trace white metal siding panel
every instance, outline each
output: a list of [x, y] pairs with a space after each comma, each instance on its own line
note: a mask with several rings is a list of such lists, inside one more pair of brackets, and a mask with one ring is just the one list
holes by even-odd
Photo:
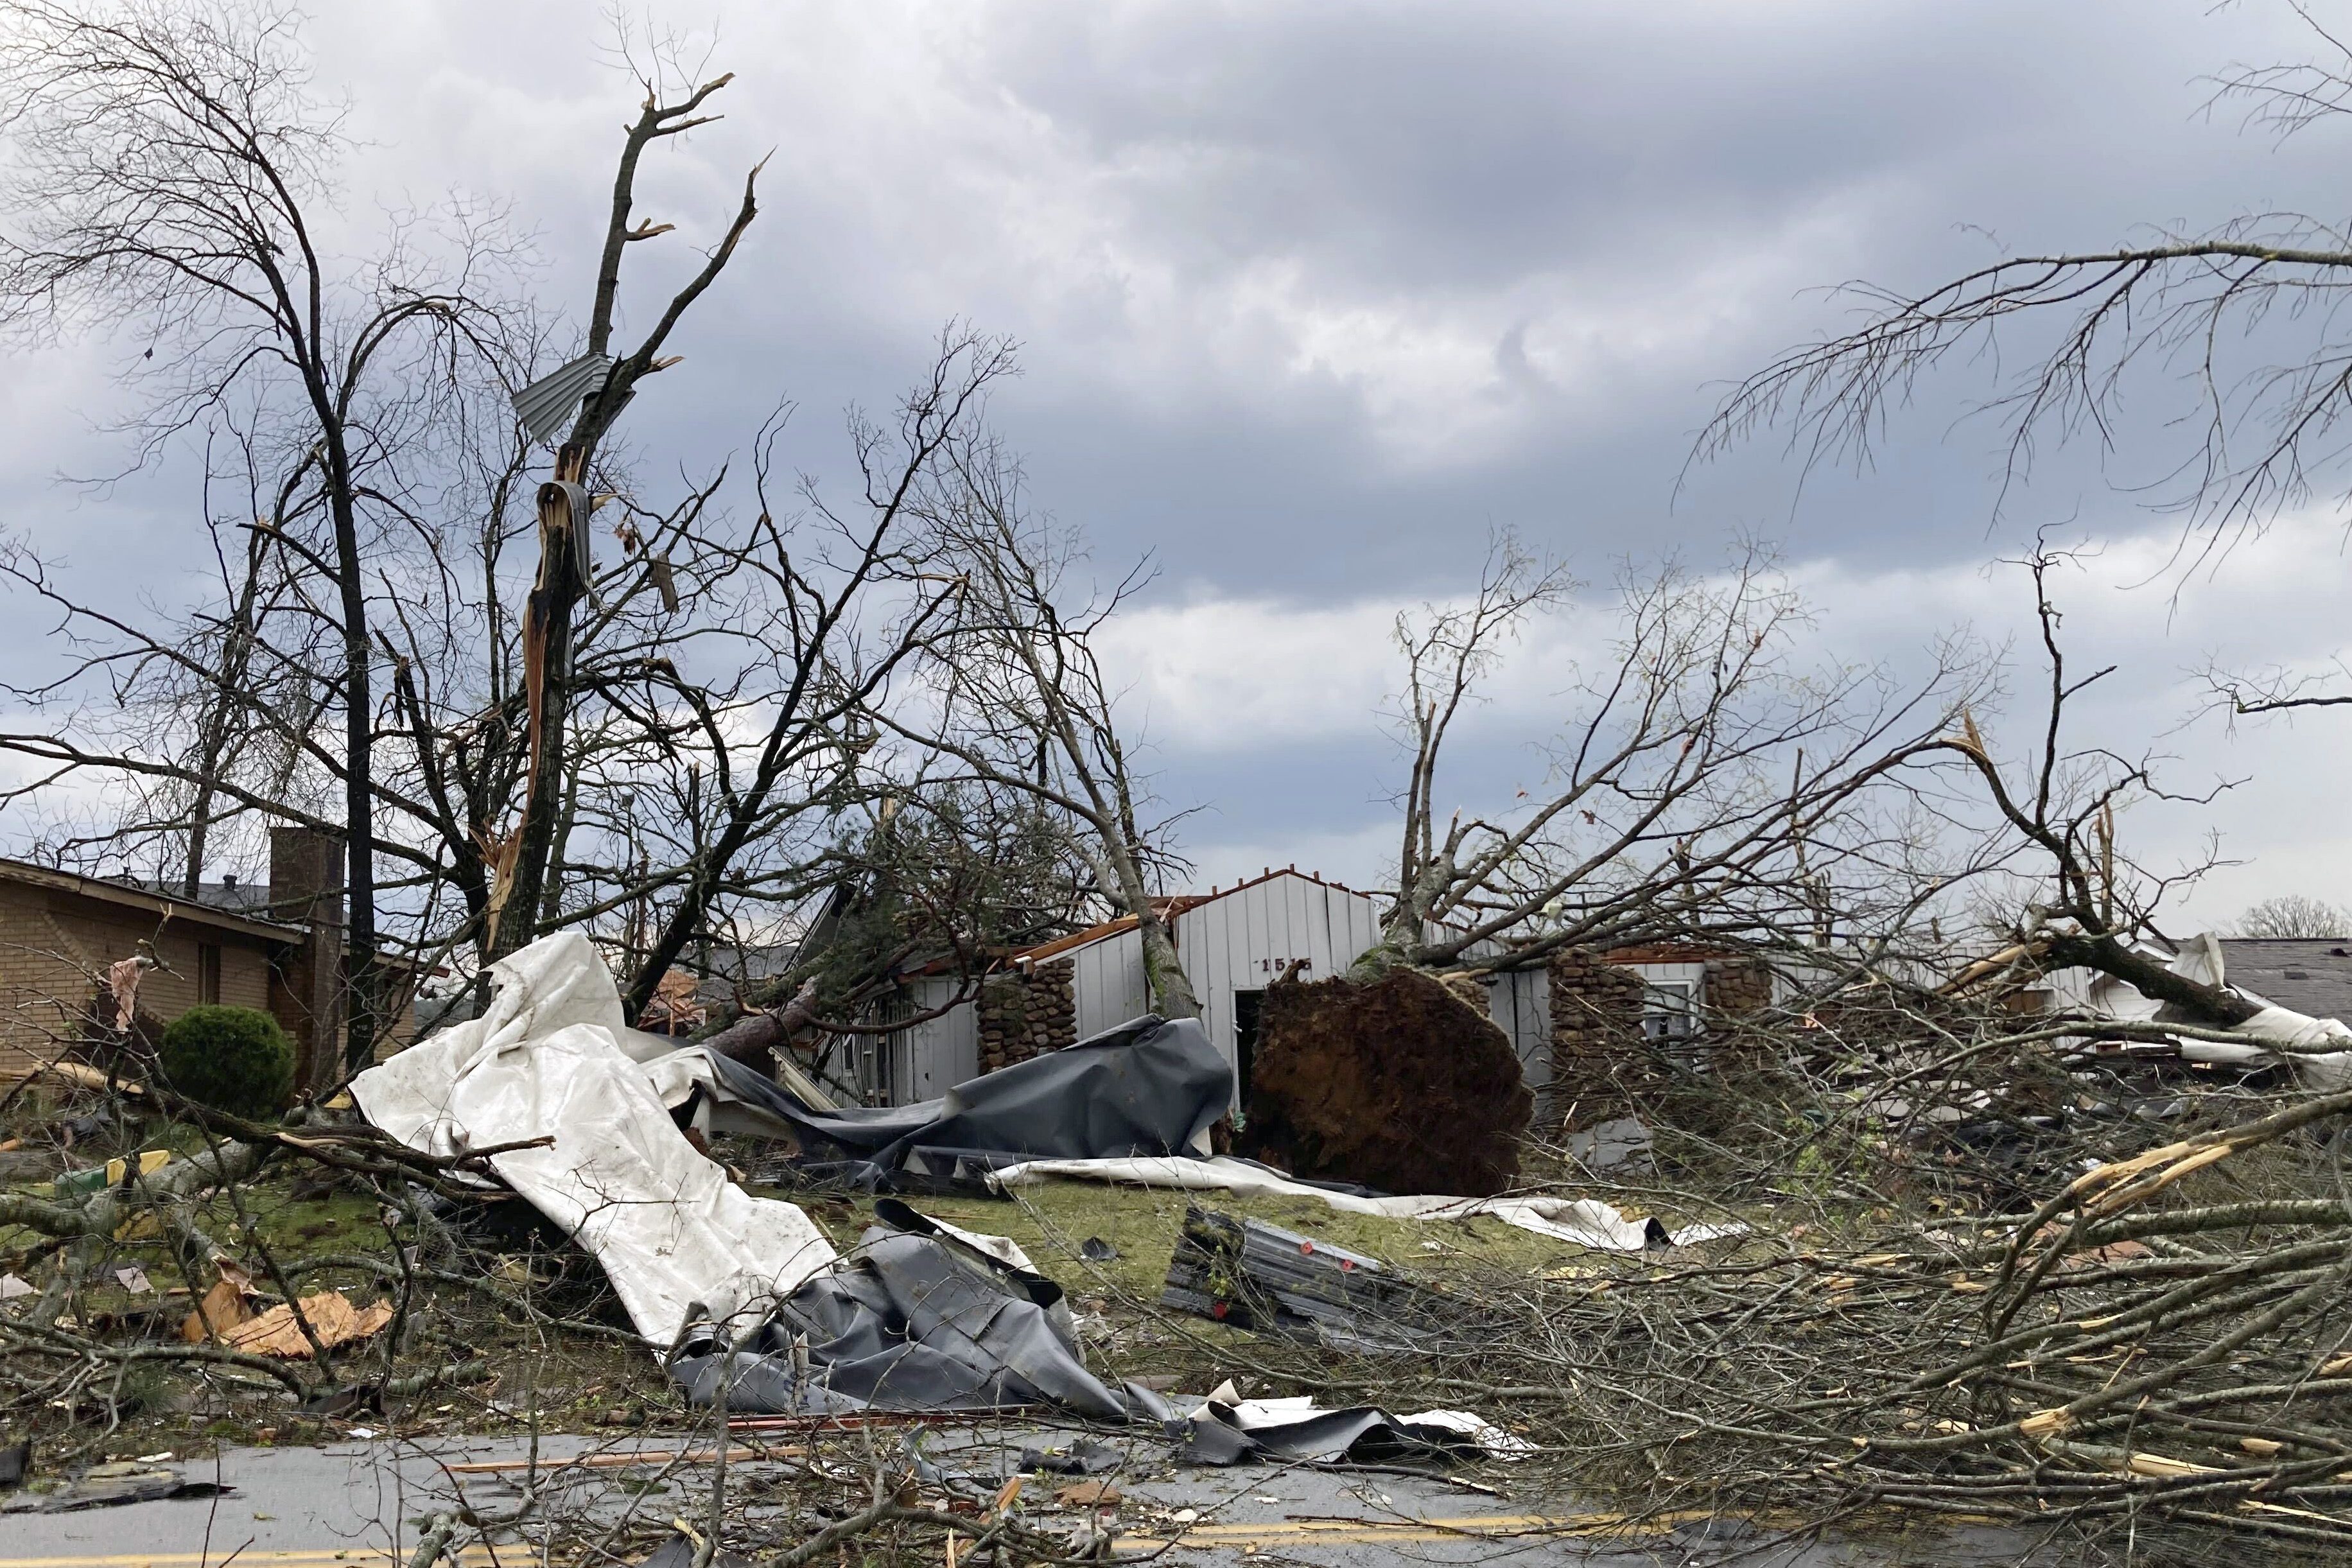
[[1183, 911], [1175, 921], [1178, 951], [1202, 1004], [1202, 1023], [1213, 1043], [1230, 1066], [1234, 1060], [1235, 993], [1265, 989], [1294, 960], [1307, 960], [1304, 979], [1322, 979], [1344, 973], [1354, 958], [1378, 939], [1377, 906], [1370, 897], [1337, 889], [1299, 875], [1278, 874]]
[[1341, 917], [1337, 925], [1345, 934], [1340, 952], [1335, 952], [1332, 973], [1342, 973], [1360, 956], [1372, 948], [1380, 940], [1379, 909], [1376, 900], [1370, 897], [1345, 894], [1339, 895]]
[[1151, 1011], [1149, 987], [1144, 970], [1139, 936], [1131, 930], [1077, 949], [1072, 955], [1076, 1034], [1080, 1040], [1106, 1031]]
[[[971, 1079], [979, 1074], [977, 1008], [969, 999], [941, 1016], [910, 1026], [901, 1036], [907, 1045], [902, 1074], [896, 1079], [900, 1104], [936, 1098], [956, 1084]], [[953, 979], [941, 977], [917, 980], [908, 986], [908, 999], [911, 1012], [925, 1013], [940, 1006], [957, 994], [961, 984]]]

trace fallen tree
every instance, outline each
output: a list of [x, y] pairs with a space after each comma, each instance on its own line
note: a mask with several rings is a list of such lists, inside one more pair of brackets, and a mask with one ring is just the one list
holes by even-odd
[[1312, 1180], [1345, 1180], [1391, 1193], [1489, 1196], [1513, 1185], [1534, 1100], [1510, 1042], [1494, 1022], [1432, 974], [1401, 968], [1365, 983], [1344, 977], [1309, 984], [1288, 978], [1265, 991], [1237, 1151]]

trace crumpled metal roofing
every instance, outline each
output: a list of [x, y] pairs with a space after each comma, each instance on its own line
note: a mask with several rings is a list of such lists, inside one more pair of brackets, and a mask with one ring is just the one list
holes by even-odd
[[580, 356], [513, 394], [510, 400], [530, 437], [535, 442], [551, 438], [582, 401], [601, 387], [614, 363], [609, 355], [593, 353]]

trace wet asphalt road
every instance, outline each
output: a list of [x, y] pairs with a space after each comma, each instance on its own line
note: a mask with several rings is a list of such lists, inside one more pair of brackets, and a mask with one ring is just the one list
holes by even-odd
[[[1774, 1545], [1770, 1531], [1718, 1518], [1660, 1521], [1629, 1533], [1602, 1513], [1519, 1501], [1408, 1476], [1258, 1468], [1181, 1470], [1151, 1479], [1118, 1475], [1121, 1555], [1145, 1555], [1174, 1537], [1171, 1563], [1363, 1568], [1392, 1563], [1643, 1564], [1738, 1562], [1769, 1568], [2014, 1563], [2023, 1542], [2000, 1531]], [[316, 1447], [224, 1450], [217, 1458], [180, 1453], [173, 1461], [187, 1480], [219, 1479], [236, 1489], [215, 1499], [168, 1500], [68, 1513], [0, 1515], [0, 1568], [389, 1568], [415, 1546], [419, 1521], [459, 1495], [483, 1515], [503, 1514], [520, 1496], [518, 1469], [530, 1456], [524, 1439], [359, 1440]], [[630, 1514], [658, 1522], [699, 1512], [709, 1439], [548, 1437], [539, 1446], [541, 1465], [570, 1461], [541, 1491], [556, 1512], [608, 1522]], [[929, 1430], [925, 1444], [932, 1459], [992, 1487], [1023, 1447], [1067, 1440], [1034, 1426]], [[507, 1531], [502, 1542], [468, 1549], [464, 1568], [521, 1568], [534, 1557], [528, 1542]], [[1034, 1523], [1048, 1530], [1078, 1516], [1051, 1504], [1067, 1478], [1035, 1479], [1024, 1489]], [[740, 1481], [756, 1478], [761, 1467], [739, 1446], [730, 1467]], [[1162, 1470], [1163, 1444], [1137, 1446], [1145, 1471]], [[891, 1428], [875, 1433], [877, 1449], [893, 1455], [903, 1435]], [[792, 1437], [766, 1435], [735, 1443], [791, 1443]], [[705, 1458], [679, 1463], [671, 1457], [698, 1449]]]

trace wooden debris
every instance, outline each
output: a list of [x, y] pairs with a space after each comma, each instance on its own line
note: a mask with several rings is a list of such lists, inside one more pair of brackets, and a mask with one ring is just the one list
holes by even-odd
[[[300, 1300], [299, 1306], [319, 1342], [327, 1348], [370, 1338], [389, 1325], [394, 1316], [394, 1307], [383, 1301], [358, 1310], [338, 1290], [326, 1290]], [[306, 1360], [313, 1352], [291, 1305], [280, 1304], [219, 1336], [221, 1344], [250, 1353]]]

